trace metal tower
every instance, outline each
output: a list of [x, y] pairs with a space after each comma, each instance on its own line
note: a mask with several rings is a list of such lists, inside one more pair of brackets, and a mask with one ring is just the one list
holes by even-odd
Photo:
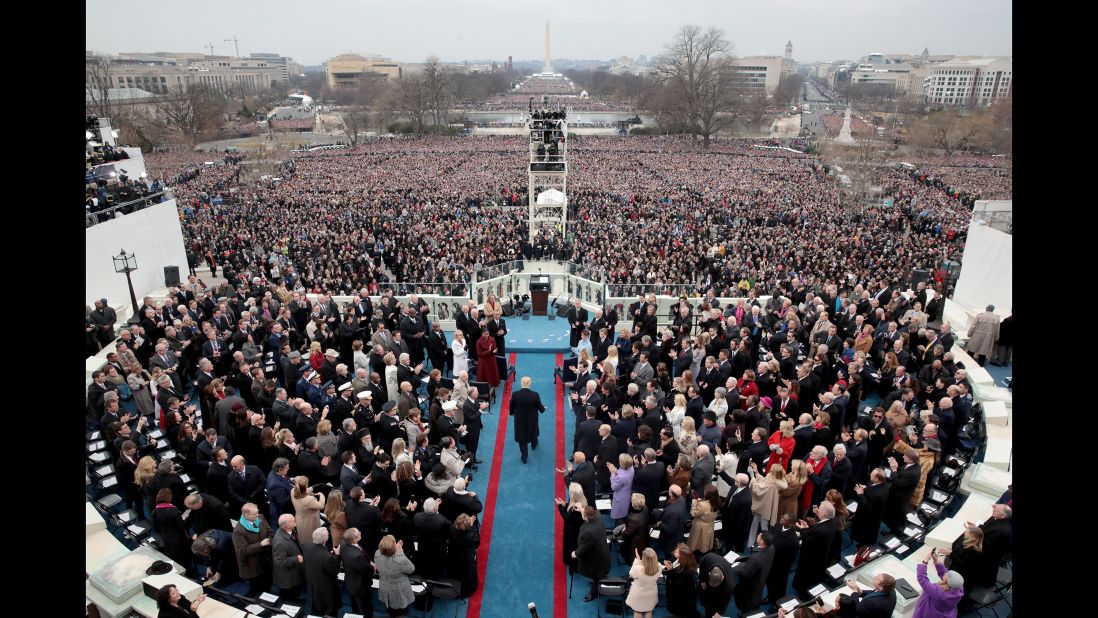
[[529, 238], [532, 243], [542, 230], [563, 240], [566, 234], [567, 216], [567, 121], [565, 108], [553, 110], [548, 109], [548, 97], [543, 97], [542, 109], [534, 109], [532, 97], [530, 103], [530, 116], [527, 122], [529, 138]]

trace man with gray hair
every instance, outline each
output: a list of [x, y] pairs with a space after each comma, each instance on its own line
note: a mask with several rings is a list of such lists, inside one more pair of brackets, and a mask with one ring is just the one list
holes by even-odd
[[451, 522], [438, 513], [438, 501], [434, 498], [429, 498], [424, 501], [422, 512], [414, 514], [413, 521], [419, 545], [418, 549], [420, 560], [417, 560], [419, 572], [426, 577], [433, 577], [440, 573], [442, 566], [446, 563], [447, 545], [450, 536]]
[[320, 616], [336, 616], [342, 605], [338, 576], [340, 564], [339, 550], [337, 546], [334, 553], [325, 546], [330, 536], [327, 528], [319, 527], [312, 533], [311, 542], [304, 543], [303, 552], [307, 591], [310, 599], [311, 613]]
[[297, 526], [295, 515], [284, 513], [278, 517], [278, 528], [272, 540], [273, 578], [280, 591], [282, 600], [291, 603], [298, 601], [305, 579], [304, 559], [301, 545], [298, 541], [294, 532]]
[[852, 498], [853, 494], [853, 486], [851, 479], [853, 468], [852, 464], [846, 456], [846, 446], [840, 442], [833, 447], [832, 452], [828, 458], [831, 469], [831, 476], [824, 488], [824, 494], [826, 495], [827, 490], [835, 489], [846, 498], [848, 492]]
[[294, 512], [294, 508], [291, 501], [291, 492], [293, 488], [293, 482], [288, 478], [289, 470], [289, 460], [280, 456], [274, 460], [271, 470], [268, 475], [266, 487], [269, 501], [270, 517], [271, 521], [279, 521], [281, 514]]
[[834, 506], [828, 501], [823, 501], [815, 512], [819, 519], [818, 523], [811, 526], [803, 520], [799, 520], [795, 525], [801, 532], [801, 545], [797, 568], [793, 583], [794, 590], [805, 599], [809, 597], [808, 591], [825, 580], [826, 570], [830, 560], [832, 543], [837, 542], [840, 533], [834, 520], [835, 512]]

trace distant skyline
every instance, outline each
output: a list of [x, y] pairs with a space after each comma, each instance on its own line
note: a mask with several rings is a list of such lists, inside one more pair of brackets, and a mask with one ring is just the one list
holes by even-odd
[[720, 0], [681, 0], [674, 3], [658, 0], [610, 0], [595, 3], [570, 0], [541, 4], [495, 0], [327, 0], [315, 3], [282, 0], [244, 1], [86, 0], [86, 50], [115, 54], [125, 52], [209, 52], [203, 48], [212, 42], [215, 55], [234, 55], [233, 35], [239, 39], [241, 57], [254, 52], [273, 52], [287, 56], [304, 65], [318, 65], [341, 53], [379, 54], [403, 62], [421, 62], [431, 54], [449, 63], [475, 59], [534, 60], [543, 57], [545, 19], [551, 20], [553, 58], [583, 60], [608, 60], [621, 56], [658, 56], [682, 24], [721, 27], [733, 44], [735, 55], [783, 55], [786, 40], [794, 42], [793, 58], [800, 62], [853, 60], [874, 52], [918, 55], [926, 47], [932, 54], [1012, 56], [1012, 4], [1010, 0], [924, 0], [915, 4], [857, 0], [831, 0], [825, 4], [803, 0]]

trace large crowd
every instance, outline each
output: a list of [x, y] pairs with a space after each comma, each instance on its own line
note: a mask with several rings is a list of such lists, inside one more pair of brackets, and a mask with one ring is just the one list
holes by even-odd
[[[721, 295], [769, 294], [787, 286], [792, 277], [850, 287], [882, 279], [907, 282], [915, 269], [937, 270], [943, 261], [960, 257], [973, 199], [1009, 193], [1009, 169], [944, 168], [939, 160], [925, 169], [888, 171], [885, 189], [896, 198], [894, 206], [851, 205], [826, 173], [827, 167], [813, 157], [778, 146], [803, 147], [800, 141], [715, 140], [708, 151], [686, 137], [582, 137], [569, 145], [569, 238], [530, 243], [527, 237], [526, 141], [521, 136], [384, 138], [350, 149], [295, 154], [280, 170], [280, 182], [237, 187], [237, 155], [174, 186], [184, 217], [184, 234], [194, 255], [275, 281], [293, 271], [293, 283], [310, 292], [346, 293], [388, 281], [462, 284], [479, 268], [522, 257], [549, 256], [583, 265], [627, 296], [650, 284], [685, 284], [697, 295], [712, 287]], [[174, 169], [195, 171], [191, 156], [150, 155], [148, 165], [154, 177], [175, 177]]]

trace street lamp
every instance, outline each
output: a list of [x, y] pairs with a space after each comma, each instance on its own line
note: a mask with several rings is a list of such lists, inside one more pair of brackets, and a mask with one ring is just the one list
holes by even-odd
[[116, 273], [123, 273], [126, 275], [131, 299], [134, 320], [139, 319], [138, 312], [138, 305], [135, 294], [130, 273], [138, 269], [134, 253], [127, 254], [123, 248], [118, 256], [113, 257], [115, 269]]

